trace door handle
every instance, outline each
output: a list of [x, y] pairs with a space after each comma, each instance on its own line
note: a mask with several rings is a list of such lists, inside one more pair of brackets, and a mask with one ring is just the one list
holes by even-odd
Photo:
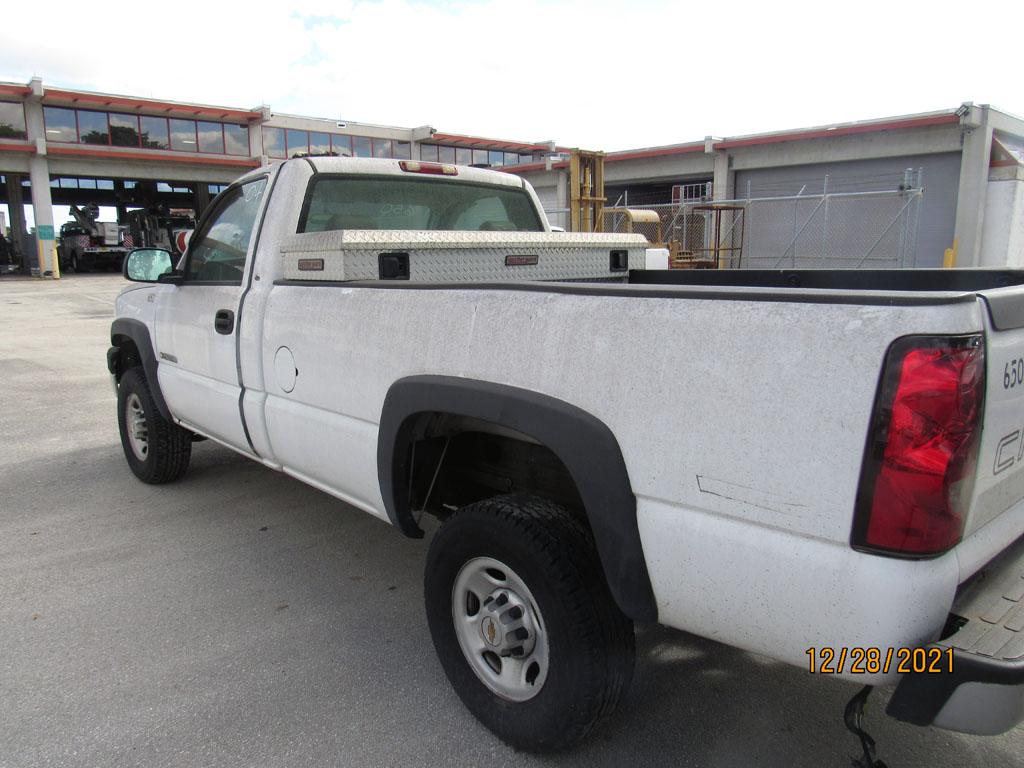
[[217, 332], [224, 335], [230, 335], [234, 329], [234, 322], [235, 316], [233, 311], [225, 309], [221, 309], [216, 312], [214, 325]]

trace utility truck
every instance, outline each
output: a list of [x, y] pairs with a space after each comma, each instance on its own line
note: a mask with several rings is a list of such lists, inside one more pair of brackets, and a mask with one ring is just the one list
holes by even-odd
[[155, 204], [145, 208], [141, 208], [128, 211], [126, 215], [127, 230], [134, 248], [157, 248], [171, 252], [174, 256], [179, 256], [184, 252], [188, 234], [195, 230], [195, 221], [190, 211], [172, 209], [162, 204]]
[[805, 668], [868, 685], [897, 684], [887, 711], [904, 721], [981, 734], [1005, 732], [1024, 716], [1024, 273], [1003, 270], [831, 271], [691, 271], [646, 269], [646, 241], [639, 235], [553, 233], [531, 186], [513, 175], [480, 169], [385, 159], [299, 158], [245, 174], [210, 204], [180, 261], [157, 249], [135, 250], [124, 264], [129, 285], [117, 299], [108, 357], [125, 460], [140, 481], [165, 484], [184, 475], [195, 440], [207, 438], [313, 486], [417, 538], [433, 532], [424, 576], [426, 618], [441, 665], [464, 704], [486, 726], [517, 748], [538, 751], [564, 749], [586, 735], [624, 698], [634, 666], [634, 624], [657, 622]]
[[63, 271], [72, 272], [84, 272], [99, 268], [112, 268], [121, 269], [124, 258], [128, 251], [124, 246], [122, 228], [115, 222], [103, 222], [97, 220], [100, 212], [98, 205], [90, 204], [80, 208], [74, 205], [69, 206], [69, 214], [74, 220], [62, 225], [57, 247], [60, 266]]

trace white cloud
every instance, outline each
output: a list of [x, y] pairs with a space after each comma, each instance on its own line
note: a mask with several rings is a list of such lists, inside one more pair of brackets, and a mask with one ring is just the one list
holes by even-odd
[[120, 5], [48, 2], [45, 23], [31, 4], [13, 3], [5, 9], [0, 38], [0, 71], [22, 81], [37, 73], [49, 84], [242, 107], [268, 103], [277, 111], [408, 126], [431, 124], [440, 130], [525, 140], [556, 139], [562, 144], [609, 150], [768, 130], [955, 107], [962, 101], [990, 102], [1010, 111], [1024, 112], [1016, 49], [1010, 40], [989, 45], [996, 20], [1015, 16], [1011, 3], [976, 3], [968, 8], [937, 3], [721, 3], [639, 2], [628, 4], [502, 0], [448, 3], [413, 0], [345, 1], [308, 0], [250, 6], [181, 0], [173, 4], [141, 5], [126, 14]]

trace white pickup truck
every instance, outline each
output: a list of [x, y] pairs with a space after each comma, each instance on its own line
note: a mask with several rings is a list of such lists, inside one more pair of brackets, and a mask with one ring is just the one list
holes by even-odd
[[440, 662], [459, 696], [478, 719], [513, 746], [534, 751], [565, 749], [611, 712], [629, 686], [634, 660], [634, 622], [658, 622], [796, 665], [871, 685], [899, 682], [887, 711], [902, 720], [976, 733], [1001, 733], [1024, 719], [1024, 273], [980, 270], [735, 272], [643, 270], [646, 242], [636, 236], [552, 233], [532, 188], [511, 174], [418, 162], [343, 158], [300, 158], [246, 174], [216, 198], [176, 266], [165, 250], [134, 250], [124, 266], [131, 285], [118, 296], [107, 363], [117, 389], [121, 439], [130, 469], [145, 483], [172, 482], [186, 471], [193, 442], [206, 437], [303, 481], [420, 538], [424, 515], [436, 518], [425, 574], [426, 615]]

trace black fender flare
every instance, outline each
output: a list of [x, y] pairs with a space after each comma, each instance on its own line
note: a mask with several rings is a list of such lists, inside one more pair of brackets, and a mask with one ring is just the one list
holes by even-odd
[[[124, 339], [131, 340], [138, 351], [149, 387], [161, 416], [168, 421], [174, 421], [162, 393], [157, 376], [158, 362], [147, 326], [141, 321], [129, 318], [118, 318], [113, 321], [111, 327], [111, 340], [112, 348], [121, 348]], [[119, 377], [122, 372], [119, 368], [119, 361], [108, 353], [108, 366], [111, 373]]]
[[448, 376], [418, 375], [394, 381], [384, 400], [379, 428], [377, 458], [379, 482], [385, 509], [392, 523], [409, 537], [423, 537], [423, 532], [412, 516], [406, 483], [409, 467], [408, 446], [417, 414], [439, 412], [476, 418], [521, 432], [539, 441], [559, 457], [574, 480], [588, 516], [606, 579], [616, 603], [627, 616], [641, 622], [657, 622], [657, 609], [638, 530], [636, 501], [618, 442], [608, 426], [588, 412], [559, 399], [528, 390], [490, 382]]

